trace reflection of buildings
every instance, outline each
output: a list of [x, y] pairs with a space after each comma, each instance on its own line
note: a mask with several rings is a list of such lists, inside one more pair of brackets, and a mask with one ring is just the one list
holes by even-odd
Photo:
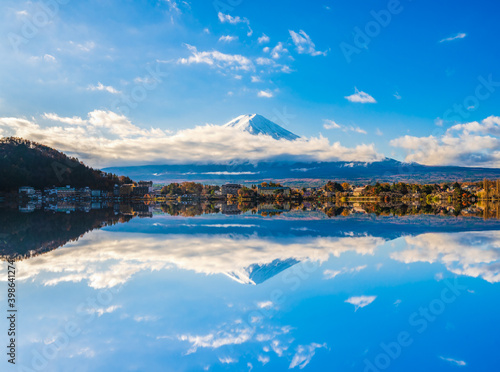
[[229, 215], [237, 215], [242, 213], [243, 212], [239, 209], [237, 204], [227, 204], [223, 203], [221, 204], [220, 205], [220, 210], [222, 214]]
[[239, 184], [226, 184], [221, 186], [221, 195], [223, 196], [232, 195], [236, 196], [238, 195], [238, 191], [243, 187]]
[[19, 211], [25, 213], [29, 213], [35, 211], [35, 205], [30, 203], [28, 203], [24, 205], [19, 205]]
[[291, 207], [290, 208], [290, 203], [276, 204], [264, 203], [262, 203], [258, 205], [258, 212], [259, 214], [266, 213], [270, 214], [271, 213], [279, 213], [283, 212], [290, 211]]
[[141, 218], [146, 218], [144, 217], [152, 218], [153, 216], [153, 211], [154, 207], [151, 205], [149, 205], [138, 203], [136, 204], [120, 204], [119, 206], [119, 210], [121, 214], [132, 216], [138, 216]]
[[275, 196], [280, 194], [284, 196], [289, 196], [290, 194], [291, 189], [288, 187], [266, 187], [258, 186], [258, 194], [262, 196]]

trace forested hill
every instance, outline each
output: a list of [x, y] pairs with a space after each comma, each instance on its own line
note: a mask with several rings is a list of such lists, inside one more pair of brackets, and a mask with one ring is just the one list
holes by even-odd
[[25, 139], [9, 137], [0, 139], [0, 192], [8, 192], [15, 191], [22, 186], [32, 186], [39, 190], [46, 187], [70, 185], [77, 188], [88, 186], [92, 189], [112, 190], [115, 184], [120, 184], [132, 182], [128, 177], [121, 177], [88, 167], [77, 159], [68, 157], [63, 153], [51, 148]]

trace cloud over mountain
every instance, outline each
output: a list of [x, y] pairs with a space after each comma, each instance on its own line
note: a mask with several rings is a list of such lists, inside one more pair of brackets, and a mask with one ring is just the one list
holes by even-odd
[[442, 132], [442, 135], [432, 135], [425, 137], [419, 137], [406, 135], [395, 139], [390, 142], [391, 146], [399, 147], [407, 151], [406, 161], [411, 162], [416, 162], [427, 165], [449, 165], [495, 167], [500, 167], [500, 117], [495, 116], [491, 116], [479, 122], [478, 121], [462, 124], [457, 124]]
[[140, 128], [129, 121], [125, 116], [109, 111], [96, 110], [89, 113], [87, 118], [73, 117], [61, 117], [52, 113], [43, 114], [44, 125], [34, 119], [16, 118], [0, 118], [0, 136], [15, 136], [36, 141], [78, 157], [81, 160], [95, 166], [154, 164], [221, 163], [237, 161], [257, 161], [276, 158], [287, 159], [300, 159], [304, 161], [355, 161], [372, 162], [385, 158], [376, 151], [373, 144], [362, 144], [352, 148], [346, 147], [337, 142], [332, 143], [325, 137], [300, 138], [293, 141], [275, 139], [268, 135], [252, 134], [240, 129], [211, 124], [200, 125], [193, 128], [180, 130], [174, 133], [157, 128]]

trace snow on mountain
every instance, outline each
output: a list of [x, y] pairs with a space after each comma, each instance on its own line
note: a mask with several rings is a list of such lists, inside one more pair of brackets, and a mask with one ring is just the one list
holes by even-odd
[[300, 137], [276, 124], [262, 116], [257, 114], [252, 114], [250, 115], [242, 115], [222, 126], [225, 127], [230, 127], [239, 129], [255, 135], [261, 134], [270, 136], [273, 138], [278, 140], [283, 139], [292, 141]]

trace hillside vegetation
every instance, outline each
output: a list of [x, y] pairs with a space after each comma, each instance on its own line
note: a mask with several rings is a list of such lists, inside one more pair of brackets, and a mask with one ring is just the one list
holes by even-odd
[[63, 153], [38, 143], [19, 138], [8, 137], [0, 139], [0, 192], [10, 192], [15, 191], [22, 186], [32, 186], [38, 189], [55, 186], [59, 187], [68, 185], [79, 188], [88, 186], [92, 189], [112, 190], [115, 184], [120, 184], [132, 182], [128, 177], [121, 177], [88, 167], [76, 158], [69, 157]]

